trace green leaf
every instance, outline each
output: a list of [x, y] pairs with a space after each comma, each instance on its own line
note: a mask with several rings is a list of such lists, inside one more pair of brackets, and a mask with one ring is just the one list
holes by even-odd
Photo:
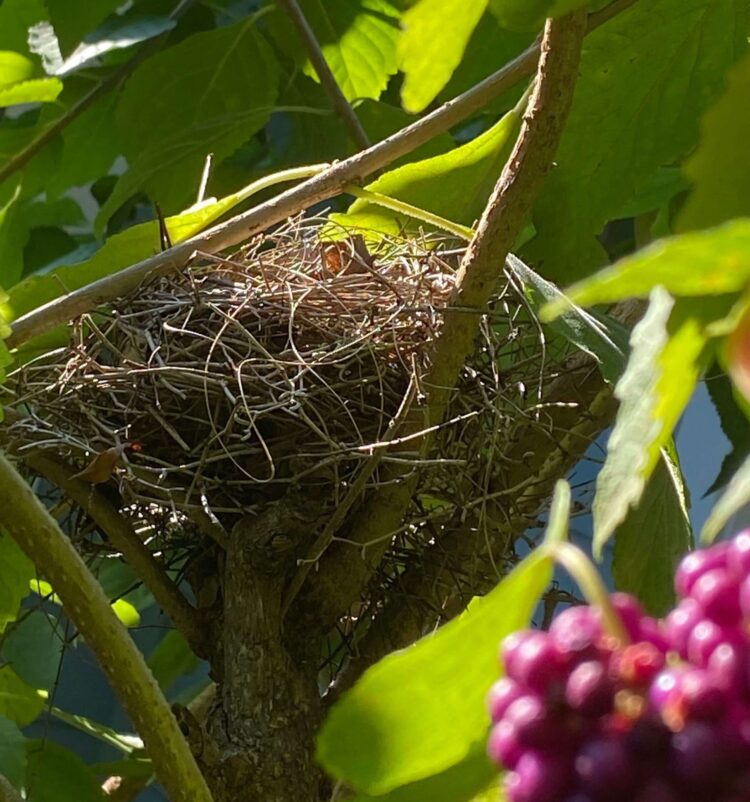
[[35, 72], [34, 65], [31, 60], [19, 53], [11, 51], [0, 51], [0, 91], [12, 85], [32, 78]]
[[1, 653], [4, 660], [8, 662], [18, 676], [25, 682], [35, 688], [50, 690], [57, 679], [58, 671], [64, 648], [63, 641], [65, 630], [58, 619], [40, 609], [32, 612], [16, 624], [3, 640]]
[[198, 665], [200, 661], [190, 648], [186, 640], [178, 630], [171, 630], [159, 643], [149, 657], [148, 664], [156, 680], [164, 692], [179, 678], [193, 671]]
[[746, 55], [730, 73], [727, 89], [715, 105], [711, 107], [702, 120], [699, 146], [683, 166], [684, 173], [693, 183], [693, 188], [677, 219], [677, 230], [688, 230], [712, 226], [736, 217], [750, 217], [750, 165], [746, 157], [747, 144], [750, 139], [750, 55]]
[[51, 102], [55, 100], [62, 90], [62, 82], [56, 78], [41, 78], [22, 81], [0, 89], [0, 108], [26, 103], [39, 102]]
[[[675, 296], [701, 296], [727, 294], [742, 291], [750, 280], [750, 220], [736, 220], [714, 229], [684, 234], [661, 240], [645, 248], [567, 289], [565, 293], [567, 299], [583, 306], [610, 303], [632, 297], [646, 298], [655, 286], [663, 287]], [[566, 309], [566, 300], [561, 298], [551, 303], [542, 313], [542, 319], [549, 320]]]
[[65, 802], [69, 800], [77, 802], [104, 802], [105, 797], [94, 774], [75, 753], [49, 740], [40, 741], [36, 740], [27, 742], [27, 768], [25, 786], [28, 790], [28, 802]]
[[141, 618], [137, 609], [128, 601], [122, 597], [111, 604], [112, 609], [117, 617], [126, 627], [131, 628], [139, 626], [141, 622]]
[[431, 103], [447, 83], [461, 61], [470, 37], [485, 11], [487, 0], [476, 0], [468, 4], [463, 0], [420, 0], [403, 15], [404, 32], [400, 39], [398, 49], [400, 66], [405, 76], [401, 90], [402, 103], [406, 111], [418, 113]]
[[[453, 221], [470, 225], [479, 217], [512, 148], [520, 126], [519, 111], [515, 109], [504, 116], [497, 124], [475, 139], [442, 155], [407, 164], [384, 174], [365, 188], [405, 202]], [[367, 229], [396, 235], [405, 228], [413, 228], [413, 221], [364, 200], [356, 200], [345, 214], [331, 214], [331, 221], [349, 227]]]
[[0, 716], [0, 772], [14, 787], [20, 787], [22, 783], [26, 765], [26, 739], [16, 724], [8, 719]]
[[[608, 331], [608, 326], [595, 316], [568, 302], [565, 311], [549, 325], [554, 330], [578, 348], [593, 357], [597, 362], [603, 377], [607, 382], [614, 383], [622, 374], [626, 365], [627, 339], [624, 329], [614, 321], [607, 322], [613, 331]], [[509, 254], [506, 264], [520, 279], [533, 306], [538, 309], [547, 304], [564, 301], [564, 296], [556, 286], [539, 275], [513, 254]]]
[[663, 288], [656, 288], [652, 293], [648, 311], [635, 328], [631, 340], [631, 354], [626, 370], [614, 390], [620, 405], [608, 445], [606, 461], [598, 476], [593, 507], [595, 553], [600, 557], [603, 546], [641, 498], [647, 481], [657, 464], [661, 450], [669, 442], [676, 424], [691, 396], [706, 361], [708, 336], [704, 327], [727, 312], [721, 301], [713, 304], [683, 300], [676, 303]]
[[674, 604], [673, 580], [675, 568], [681, 556], [692, 547], [693, 541], [684, 482], [680, 467], [664, 449], [638, 504], [617, 528], [615, 534], [612, 574], [617, 588], [636, 595], [652, 615], [663, 616]]
[[90, 62], [114, 50], [125, 49], [162, 34], [176, 27], [176, 21], [168, 17], [144, 16], [133, 19], [123, 19], [116, 17], [107, 21], [85, 39], [57, 69], [56, 74], [63, 76], [73, 72]]
[[473, 747], [467, 756], [459, 763], [440, 773], [420, 781], [395, 788], [384, 795], [372, 796], [358, 794], [351, 802], [426, 802], [472, 802], [487, 786], [492, 785], [493, 794], [485, 802], [501, 802], [497, 786], [498, 768], [491, 763], [486, 754], [486, 747], [484, 743], [479, 743]]
[[511, 29], [527, 29], [540, 27], [543, 23], [545, 18], [559, 16], [589, 3], [589, 0], [490, 0], [490, 7], [503, 25]]
[[[367, 98], [378, 99], [385, 89], [391, 76], [397, 72], [398, 67], [396, 50], [399, 33], [399, 16], [397, 11], [387, 0], [300, 0], [300, 6], [314, 32], [329, 66], [345, 97], [350, 101]], [[317, 76], [306, 54], [306, 50], [294, 28], [281, 12], [277, 10], [271, 22], [272, 33], [279, 46], [303, 67], [305, 73], [317, 81]]]
[[0, 532], [0, 564], [2, 568], [0, 572], [0, 635], [8, 623], [16, 619], [22, 599], [29, 593], [29, 583], [35, 572], [33, 564], [25, 555], [8, 534]]
[[45, 0], [62, 52], [68, 53], [89, 33], [110, 14], [122, 5], [121, 0], [97, 0], [93, 2], [89, 0]]
[[26, 726], [36, 719], [44, 707], [44, 701], [34, 688], [28, 685], [20, 679], [9, 665], [0, 666], [0, 715], [5, 717], [15, 722], [20, 726]]
[[30, 27], [48, 18], [44, 0], [4, 0], [0, 6], [0, 50], [9, 50], [21, 53], [28, 53], [28, 32]]
[[475, 601], [467, 612], [407, 650], [390, 655], [366, 672], [357, 685], [334, 706], [318, 737], [318, 758], [327, 771], [365, 794], [381, 795], [395, 788], [445, 771], [463, 762], [487, 738], [489, 723], [484, 697], [499, 673], [497, 654], [501, 638], [528, 623], [533, 609], [552, 576], [551, 558], [541, 552], [534, 552], [488, 595]]
[[56, 718], [74, 728], [89, 735], [94, 738], [113, 747], [122, 753], [128, 755], [140, 754], [144, 747], [142, 740], [138, 736], [120, 733], [108, 726], [84, 716], [69, 713], [56, 707], [51, 707], [51, 712]]
[[740, 467], [728, 483], [725, 491], [712, 510], [701, 531], [701, 543], [708, 544], [712, 542], [735, 514], [741, 510], [750, 500], [750, 457]]
[[546, 277], [560, 283], [582, 278], [606, 261], [606, 255], [595, 238], [609, 220], [622, 216], [622, 212], [662, 166], [676, 163], [696, 145], [699, 118], [723, 83], [727, 70], [746, 51], [748, 0], [651, 0], [637, 3], [586, 37], [574, 103], [555, 159], [556, 167], [548, 176], [532, 217], [538, 234], [521, 255]]
[[[230, 155], [266, 123], [273, 109], [277, 93], [278, 67], [272, 50], [255, 28], [254, 18], [250, 17], [233, 25], [194, 35], [150, 58], [139, 67], [126, 84], [117, 107], [116, 119], [124, 152], [130, 163], [129, 169], [119, 180], [97, 217], [97, 230], [101, 230], [108, 219], [124, 202], [139, 190], [144, 190], [167, 211], [178, 209], [195, 196], [207, 154], [212, 152], [217, 162]], [[160, 103], [152, 103], [155, 86], [159, 88]]]

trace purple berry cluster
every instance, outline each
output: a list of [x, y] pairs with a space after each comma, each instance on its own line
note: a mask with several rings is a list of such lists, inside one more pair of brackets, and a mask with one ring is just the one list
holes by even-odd
[[501, 652], [506, 675], [495, 684], [487, 698], [493, 725], [488, 746], [490, 757], [509, 771], [505, 777], [507, 802], [750, 802], [750, 533], [749, 529], [733, 539], [687, 555], [678, 567], [675, 580], [679, 603], [663, 621], [647, 616], [635, 598], [618, 592], [609, 597], [630, 642], [609, 634], [601, 611], [591, 606], [570, 607], [557, 616], [547, 632], [529, 630], [506, 637]]

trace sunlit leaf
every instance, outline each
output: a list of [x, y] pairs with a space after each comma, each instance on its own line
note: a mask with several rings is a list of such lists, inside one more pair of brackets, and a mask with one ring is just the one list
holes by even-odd
[[713, 508], [701, 531], [701, 541], [705, 544], [711, 543], [729, 522], [731, 518], [750, 502], [750, 457], [738, 469], [729, 482], [724, 492]]
[[367, 794], [380, 794], [445, 771], [472, 756], [487, 737], [489, 720], [485, 707], [485, 695], [499, 672], [497, 656], [499, 642], [510, 632], [526, 625], [538, 600], [553, 575], [549, 557], [535, 552], [484, 598], [476, 600], [465, 614], [407, 650], [392, 654], [367, 671], [357, 685], [335, 705], [318, 738], [318, 758], [329, 772]]
[[487, 5], [487, 0], [476, 0], [468, 4], [463, 0], [420, 0], [403, 15], [404, 32], [399, 41], [398, 53], [401, 68], [405, 76], [401, 90], [403, 106], [409, 112], [418, 113], [431, 103], [446, 84], [461, 61], [467, 44]]
[[124, 599], [119, 599], [112, 603], [111, 607], [118, 619], [128, 628], [136, 627], [140, 625], [141, 619], [139, 612], [130, 602]]
[[[520, 124], [520, 113], [516, 110], [505, 115], [497, 124], [475, 139], [444, 154], [424, 160], [407, 164], [386, 173], [367, 186], [368, 190], [401, 200], [455, 222], [470, 225], [478, 218], [513, 146]], [[330, 219], [341, 225], [398, 235], [403, 227], [414, 228], [414, 221], [364, 200], [356, 200], [345, 214], [333, 214]]]
[[34, 66], [30, 59], [18, 53], [11, 51], [0, 51], [0, 91], [17, 83], [27, 80], [33, 77], [35, 71]]
[[55, 100], [62, 90], [62, 82], [56, 78], [38, 78], [24, 81], [0, 88], [0, 108], [26, 103], [39, 102], [51, 102]]

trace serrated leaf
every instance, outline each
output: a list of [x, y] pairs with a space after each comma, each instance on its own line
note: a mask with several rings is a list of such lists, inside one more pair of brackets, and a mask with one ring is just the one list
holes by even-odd
[[100, 22], [122, 5], [121, 0], [97, 0], [93, 2], [89, 0], [45, 0], [48, 10], [63, 52], [68, 53], [89, 33], [93, 31]]
[[[743, 290], [750, 279], [750, 220], [737, 220], [713, 229], [679, 235], [661, 240], [645, 248], [567, 289], [564, 294], [567, 299], [583, 306], [591, 306], [636, 297], [645, 298], [655, 286], [662, 286], [675, 296], [700, 296], [729, 294]], [[543, 319], [550, 319], [564, 310], [566, 305], [565, 299], [557, 299], [542, 312]]]
[[538, 234], [521, 255], [546, 277], [560, 283], [582, 278], [606, 261], [606, 254], [595, 239], [608, 220], [615, 219], [663, 165], [675, 164], [696, 145], [699, 118], [723, 84], [728, 69], [747, 50], [748, 0], [652, 0], [637, 3], [586, 37], [574, 102], [555, 160], [556, 166], [547, 178], [532, 217]]
[[4, 630], [5, 626], [16, 618], [22, 599], [29, 593], [29, 582], [34, 575], [35, 570], [33, 564], [25, 555], [8, 534], [0, 532], [0, 564], [2, 568], [0, 572], [0, 634]]
[[14, 626], [3, 640], [1, 652], [3, 660], [8, 662], [18, 676], [31, 687], [49, 690], [56, 681], [64, 647], [63, 643], [64, 629], [56, 618], [40, 609], [32, 612]]
[[[512, 148], [520, 126], [520, 113], [514, 109], [487, 131], [475, 139], [442, 155], [404, 165], [386, 173], [367, 186], [367, 189], [405, 202], [453, 221], [470, 225], [479, 217]], [[331, 221], [345, 226], [397, 235], [404, 227], [413, 229], [414, 223], [409, 219], [364, 200], [356, 200], [345, 214], [331, 214]]]
[[608, 445], [606, 461], [598, 476], [593, 507], [595, 553], [600, 556], [604, 545], [642, 496], [646, 483], [658, 461], [660, 452], [671, 438], [674, 428], [690, 398], [707, 359], [707, 342], [706, 325], [727, 312], [720, 302], [714, 305], [681, 300], [676, 303], [666, 291], [659, 287], [652, 292], [649, 309], [633, 331], [630, 357], [626, 370], [614, 390], [620, 405]]
[[31, 723], [41, 712], [44, 706], [44, 700], [35, 689], [21, 680], [9, 665], [0, 666], [0, 715], [13, 721], [22, 727]]
[[[377, 100], [385, 89], [391, 76], [397, 72], [398, 66], [396, 49], [399, 32], [399, 13], [387, 0], [300, 0], [300, 6], [318, 41], [328, 64], [345, 97], [350, 101], [368, 98]], [[305, 73], [317, 81], [317, 76], [307, 56], [307, 52], [296, 31], [281, 12], [276, 12], [271, 22], [272, 33], [279, 47], [303, 67]]]
[[[356, 686], [334, 706], [318, 737], [318, 759], [329, 772], [364, 794], [379, 795], [458, 766], [484, 744], [490, 724], [485, 707], [485, 696], [499, 672], [497, 653], [500, 640], [510, 632], [527, 625], [536, 604], [552, 576], [551, 558], [541, 552], [534, 552], [485, 597], [476, 600], [467, 612], [406, 651], [391, 654], [366, 672]], [[471, 659], [466, 658], [466, 649], [470, 643]]]
[[[272, 50], [255, 28], [254, 18], [250, 17], [233, 25], [194, 35], [145, 61], [129, 79], [119, 101], [116, 116], [122, 147], [131, 167], [119, 180], [97, 217], [97, 229], [99, 233], [112, 213], [137, 191], [145, 191], [168, 212], [184, 206], [196, 193], [207, 153], [213, 153], [216, 161], [220, 161], [235, 151], [267, 122], [277, 95], [278, 67]], [[159, 92], [160, 103], [152, 103], [154, 90]]]
[[38, 78], [20, 82], [0, 89], [0, 108], [12, 106], [20, 104], [36, 102], [50, 102], [55, 101], [62, 90], [62, 82], [56, 78]]
[[590, 0], [490, 0], [490, 7], [503, 25], [511, 29], [531, 29], [540, 27], [547, 17], [556, 17], [588, 4]]
[[11, 51], [0, 51], [0, 90], [33, 77], [35, 71], [34, 66], [30, 59], [18, 53]]
[[667, 451], [663, 450], [659, 461], [647, 484], [638, 504], [617, 528], [615, 534], [612, 573], [617, 589], [633, 594], [640, 599], [649, 613], [658, 617], [666, 614], [674, 604], [673, 579], [676, 566], [681, 556], [692, 547], [693, 541], [683, 477], [679, 467]]
[[726, 90], [716, 104], [710, 108], [702, 120], [699, 146], [683, 166], [683, 172], [693, 183], [692, 189], [677, 218], [677, 230], [687, 230], [716, 225], [732, 218], [750, 216], [750, 166], [746, 157], [747, 143], [750, 139], [750, 55], [746, 55], [730, 73]]
[[710, 544], [720, 533], [723, 528], [728, 524], [732, 517], [750, 502], [750, 457], [738, 469], [729, 482], [724, 492], [713, 508], [705, 523], [701, 532], [701, 543]]
[[[551, 323], [550, 327], [578, 348], [593, 357], [599, 365], [604, 380], [613, 384], [622, 374], [626, 366], [627, 342], [625, 331], [614, 321], [610, 321], [611, 331], [599, 318], [568, 302], [566, 311]], [[544, 305], [565, 300], [559, 289], [539, 275], [512, 253], [507, 258], [507, 265], [521, 280], [534, 307], [538, 310]]]
[[77, 802], [104, 802], [105, 797], [94, 774], [76, 754], [60, 745], [48, 740], [36, 740], [27, 742], [27, 766], [25, 786], [28, 790], [28, 802], [65, 802], [69, 800]]
[[200, 662], [181, 633], [177, 630], [171, 630], [159, 643], [148, 658], [148, 664], [156, 680], [164, 692], [179, 678], [193, 671]]
[[476, 0], [469, 4], [462, 0], [420, 0], [404, 14], [402, 24], [405, 30], [399, 41], [398, 50], [400, 66], [405, 76], [401, 91], [402, 104], [407, 111], [417, 114], [427, 107], [444, 87], [461, 61], [470, 38], [485, 10], [488, 0]]
[[173, 29], [176, 25], [176, 21], [168, 17], [145, 16], [133, 19], [122, 19], [115, 17], [108, 20], [88, 36], [84, 40], [59, 67], [56, 71], [57, 75], [64, 76], [76, 71], [90, 62], [112, 51], [131, 47]]
[[0, 716], [0, 772], [14, 787], [21, 788], [26, 766], [26, 739], [16, 724], [5, 717]]

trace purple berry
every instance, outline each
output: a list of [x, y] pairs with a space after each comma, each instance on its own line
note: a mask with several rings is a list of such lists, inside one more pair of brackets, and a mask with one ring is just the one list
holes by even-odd
[[671, 768], [677, 778], [684, 783], [695, 783], [703, 786], [717, 783], [721, 778], [726, 763], [721, 746], [720, 733], [716, 728], [703, 722], [689, 722], [682, 730], [674, 735], [672, 741]]
[[504, 715], [510, 705], [519, 698], [524, 695], [525, 691], [518, 683], [508, 677], [503, 677], [494, 684], [490, 690], [487, 700], [488, 710], [492, 719], [493, 723], [497, 723]]
[[492, 728], [487, 748], [489, 757], [498, 764], [506, 768], [511, 769], [515, 767], [524, 752], [524, 747], [520, 744], [515, 726], [507, 720], [502, 720]]
[[564, 661], [554, 642], [546, 632], [530, 630], [523, 633], [518, 633], [519, 637], [512, 635], [506, 641], [503, 651], [503, 656], [508, 676], [530, 689], [542, 693], [549, 690], [551, 685], [564, 681], [565, 672]]
[[[610, 595], [610, 602], [621, 621], [631, 641], [638, 641], [641, 639], [640, 634], [640, 627], [641, 621], [645, 616], [645, 612], [639, 601], [631, 595], [626, 593], [618, 592]], [[597, 610], [597, 615], [601, 622], [602, 618], [601, 613]]]
[[635, 767], [626, 747], [623, 739], [614, 737], [600, 737], [589, 741], [583, 745], [576, 756], [574, 766], [577, 782], [582, 790], [597, 798], [627, 797], [635, 779]]
[[640, 624], [640, 639], [653, 645], [661, 652], [665, 654], [672, 648], [670, 641], [662, 623], [651, 617], [645, 617]]
[[670, 612], [665, 621], [664, 630], [671, 647], [683, 657], [687, 657], [687, 645], [690, 635], [697, 625], [704, 619], [703, 608], [693, 598], [686, 598], [678, 606]]
[[738, 697], [744, 697], [748, 690], [748, 670], [749, 666], [747, 649], [737, 644], [729, 643], [721, 643], [714, 649], [708, 661], [708, 670], [715, 679], [718, 685]]
[[729, 707], [730, 699], [727, 693], [709, 672], [701, 669], [691, 669], [682, 674], [679, 679], [678, 690], [679, 703], [681, 715], [686, 719], [693, 719], [715, 721], [722, 717]]
[[671, 704], [679, 690], [680, 678], [686, 669], [677, 667], [664, 669], [655, 679], [650, 686], [648, 696], [648, 700], [652, 710], [660, 714], [667, 706]]
[[549, 635], [555, 643], [560, 654], [570, 662], [577, 662], [583, 659], [590, 659], [596, 657], [597, 652], [596, 645], [601, 635], [601, 626], [597, 617], [591, 607], [582, 605], [567, 608], [554, 618], [549, 629]]
[[739, 592], [739, 602], [742, 614], [746, 619], [750, 618], [750, 574], [741, 580]]
[[750, 529], [741, 532], [730, 541], [727, 551], [727, 567], [740, 579], [750, 575]]
[[587, 661], [578, 665], [569, 676], [565, 688], [565, 701], [571, 709], [587, 717], [599, 717], [611, 711], [614, 697], [614, 686], [608, 675], [607, 667], [600, 662], [594, 661]]
[[514, 771], [506, 776], [505, 787], [508, 802], [557, 802], [561, 797], [568, 782], [569, 768], [566, 758], [557, 755], [530, 751], [523, 754], [517, 764]]
[[563, 735], [562, 723], [553, 716], [540, 697], [533, 695], [525, 695], [516, 700], [508, 707], [503, 720], [510, 722], [515, 728], [518, 740], [525, 747], [534, 748], [538, 747], [542, 748], [555, 745]]
[[634, 798], [634, 802], [682, 802], [683, 797], [667, 779], [658, 778], [648, 780], [644, 786], [639, 791]]
[[728, 544], [720, 543], [710, 548], [691, 552], [682, 559], [676, 571], [675, 578], [675, 588], [678, 595], [683, 598], [688, 596], [698, 578], [708, 571], [717, 568], [725, 568], [727, 559]]
[[712, 653], [719, 645], [725, 641], [725, 629], [712, 621], [704, 619], [695, 626], [688, 639], [687, 650], [687, 657], [693, 663], [701, 667], [706, 666]]
[[692, 588], [691, 595], [702, 607], [706, 616], [721, 626], [733, 626], [737, 624], [741, 615], [738, 583], [732, 574], [725, 569], [718, 568], [706, 572], [697, 579]]

